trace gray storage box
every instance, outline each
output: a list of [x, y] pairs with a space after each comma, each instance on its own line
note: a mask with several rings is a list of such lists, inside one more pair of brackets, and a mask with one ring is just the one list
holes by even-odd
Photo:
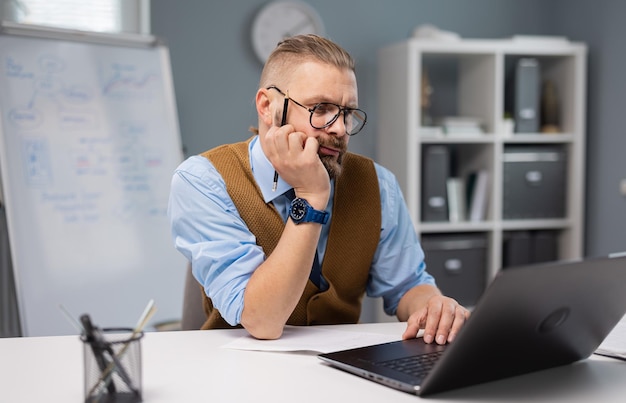
[[558, 260], [558, 231], [552, 230], [518, 230], [504, 232], [503, 246], [502, 267], [507, 268]]
[[503, 219], [561, 218], [565, 216], [566, 174], [566, 155], [564, 149], [560, 146], [516, 146], [505, 146], [503, 161]]
[[425, 253], [426, 270], [434, 276], [438, 286], [444, 294], [456, 299], [461, 305], [474, 306], [484, 290], [486, 282], [486, 236], [482, 234], [472, 233], [468, 234], [431, 234], [422, 236], [421, 243]]

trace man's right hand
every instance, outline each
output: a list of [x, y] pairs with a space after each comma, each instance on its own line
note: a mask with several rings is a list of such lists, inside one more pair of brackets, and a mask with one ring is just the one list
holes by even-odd
[[281, 127], [272, 126], [262, 139], [265, 153], [279, 175], [294, 188], [298, 197], [305, 198], [315, 209], [324, 209], [327, 204], [330, 192], [330, 178], [318, 155], [319, 144], [316, 138], [308, 137], [305, 133], [295, 131], [293, 125], [287, 124]]

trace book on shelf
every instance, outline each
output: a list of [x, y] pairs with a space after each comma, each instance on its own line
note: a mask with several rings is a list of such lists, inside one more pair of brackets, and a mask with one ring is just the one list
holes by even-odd
[[439, 122], [445, 134], [462, 135], [480, 135], [484, 134], [483, 123], [481, 119], [470, 117], [453, 116], [441, 118]]
[[450, 222], [458, 222], [466, 220], [466, 205], [465, 192], [464, 190], [465, 186], [464, 179], [457, 177], [449, 177], [446, 182], [448, 202], [448, 217]]
[[443, 128], [440, 126], [421, 126], [419, 130], [419, 134], [421, 137], [428, 138], [438, 138], [443, 137], [444, 133], [443, 132]]
[[468, 220], [473, 222], [485, 220], [487, 210], [489, 181], [489, 171], [482, 169], [477, 171], [473, 172], [468, 175], [466, 187], [466, 196]]

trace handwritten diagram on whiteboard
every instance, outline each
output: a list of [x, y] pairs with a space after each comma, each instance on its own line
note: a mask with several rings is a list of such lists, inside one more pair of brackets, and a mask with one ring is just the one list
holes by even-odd
[[172, 245], [166, 213], [171, 175], [182, 158], [177, 118], [167, 51], [162, 47], [138, 48], [1, 35], [0, 40], [0, 104], [2, 128], [1, 160], [3, 189], [22, 315], [27, 335], [70, 334], [73, 330], [58, 311], [59, 303], [77, 314], [89, 312], [100, 325], [132, 327], [147, 302], [154, 298], [158, 309], [155, 321], [179, 318], [182, 307], [182, 282], [185, 263]]

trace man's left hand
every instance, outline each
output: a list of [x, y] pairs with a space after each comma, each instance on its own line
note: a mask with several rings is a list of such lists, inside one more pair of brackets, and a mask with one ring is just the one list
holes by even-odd
[[440, 295], [435, 295], [429, 298], [425, 306], [419, 310], [411, 314], [407, 321], [407, 327], [401, 338], [406, 339], [415, 338], [420, 329], [424, 329], [423, 339], [427, 343], [431, 343], [434, 341], [438, 344], [444, 344], [447, 342], [452, 342], [470, 315], [470, 311], [465, 308], [452, 298]]

